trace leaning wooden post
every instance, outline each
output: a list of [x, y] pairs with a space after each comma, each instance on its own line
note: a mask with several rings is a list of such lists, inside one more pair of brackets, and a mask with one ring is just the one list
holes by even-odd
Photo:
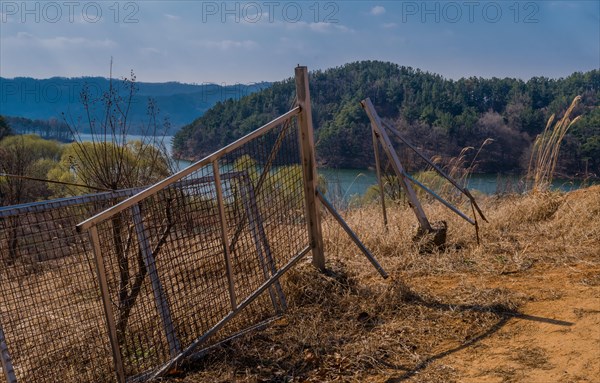
[[126, 383], [126, 377], [121, 353], [119, 345], [119, 335], [124, 336], [124, 334], [118, 334], [115, 321], [115, 316], [112, 307], [111, 297], [109, 291], [107, 277], [107, 273], [105, 268], [103, 256], [100, 245], [100, 242], [97, 225], [93, 225], [89, 229], [90, 240], [92, 244], [98, 279], [98, 284], [100, 288], [107, 328], [111, 347], [113, 355], [113, 362], [118, 383]]
[[410, 204], [419, 222], [421, 230], [425, 232], [431, 232], [432, 228], [420, 203], [413, 188], [410, 183], [406, 178], [404, 169], [388, 136], [383, 127], [380, 118], [376, 112], [370, 99], [368, 98], [361, 102], [361, 104], [365, 110], [370, 120], [372, 129], [377, 137], [382, 143], [383, 149], [391, 160], [391, 164], [410, 202]]
[[297, 102], [301, 109], [298, 117], [299, 123], [299, 135], [303, 175], [307, 225], [309, 233], [309, 238], [312, 249], [313, 257], [313, 265], [321, 270], [325, 270], [325, 261], [323, 247], [322, 231], [319, 213], [320, 209], [320, 204], [316, 196], [318, 178], [316, 168], [315, 150], [308, 77], [307, 67], [303, 66], [299, 66], [295, 68], [295, 78]]

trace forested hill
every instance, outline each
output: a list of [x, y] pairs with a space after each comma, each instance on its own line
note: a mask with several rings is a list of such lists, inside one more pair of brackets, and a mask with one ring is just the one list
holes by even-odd
[[[83, 89], [87, 89], [92, 100], [101, 98], [102, 94], [109, 90], [109, 79], [101, 77], [92, 77], [70, 78], [57, 77], [46, 79], [38, 79], [23, 77], [10, 79], [0, 77], [0, 115], [19, 117], [37, 120], [63, 120], [63, 113], [75, 121], [85, 115], [80, 95]], [[269, 83], [225, 85], [209, 84], [187, 84], [175, 82], [156, 83], [136, 82], [136, 91], [131, 103], [130, 120], [139, 123], [147, 119], [148, 100], [152, 99], [160, 110], [159, 119], [168, 118], [174, 131], [197, 118], [216, 103], [230, 98], [237, 99], [269, 86]], [[113, 85], [120, 90], [120, 94], [125, 97], [126, 89], [120, 80], [113, 80]]]
[[[581, 93], [583, 100], [573, 115], [586, 114], [571, 131], [563, 144], [559, 170], [571, 175], [584, 172], [587, 165], [589, 171], [600, 175], [600, 111], [597, 107], [600, 93], [600, 71], [596, 70], [585, 73], [575, 73], [563, 79], [533, 78], [526, 82], [510, 78], [465, 78], [458, 80], [448, 80], [439, 75], [387, 62], [362, 61], [310, 74], [310, 87], [317, 148], [317, 160], [321, 166], [365, 168], [373, 164], [371, 136], [367, 117], [359, 104], [359, 100], [370, 97], [380, 115], [400, 127], [406, 136], [430, 155], [438, 154], [446, 158], [457, 155], [463, 147], [472, 146], [478, 148], [487, 137], [495, 140], [483, 149], [478, 158], [479, 170], [485, 172], [517, 172], [526, 167], [528, 152], [535, 136], [543, 130], [550, 114], [565, 110], [576, 95]], [[295, 91], [293, 78], [276, 83], [266, 89], [236, 101], [230, 100], [218, 103], [201, 117], [181, 129], [174, 137], [174, 150], [184, 158], [198, 159], [267, 122], [290, 108]]]

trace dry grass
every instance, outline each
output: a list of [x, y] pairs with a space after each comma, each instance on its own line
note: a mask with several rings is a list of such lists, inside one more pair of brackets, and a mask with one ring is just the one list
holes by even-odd
[[[446, 220], [449, 227], [447, 247], [428, 255], [421, 255], [411, 239], [416, 229], [414, 217], [408, 207], [396, 206], [391, 209], [388, 230], [383, 227], [379, 209], [375, 206], [351, 210], [345, 218], [392, 276], [384, 281], [350, 242], [340, 228], [328, 219], [323, 223], [329, 271], [326, 275], [317, 272], [307, 262], [289, 272], [283, 283], [291, 306], [284, 318], [264, 331], [251, 333], [218, 348], [198, 364], [191, 366], [181, 376], [167, 379], [174, 382], [397, 382], [405, 381], [434, 382], [461, 381], [461, 377], [452, 366], [444, 364], [445, 358], [465, 348], [481, 346], [480, 341], [496, 333], [512, 318], [517, 315], [522, 304], [534, 298], [514, 290], [503, 282], [507, 277], [545, 274], [545, 270], [566, 266], [582, 265], [597, 269], [600, 262], [600, 232], [597, 224], [600, 214], [600, 186], [565, 194], [548, 192], [523, 196], [489, 197], [482, 203], [491, 223], [481, 227], [482, 242], [478, 247], [472, 227], [437, 205], [426, 205], [429, 216]], [[546, 351], [524, 347], [514, 351], [514, 363], [550, 368]], [[506, 382], [520, 380], [516, 371], [499, 366], [495, 374]], [[559, 294], [540, 286], [540, 294]], [[595, 276], [587, 274], [581, 277], [582, 284]]]
[[10, 269], [15, 275], [0, 275], [2, 289], [11, 293], [10, 298], [0, 302], [0, 315], [4, 332], [8, 336], [9, 348], [16, 372], [23, 381], [47, 382], [60, 380], [67, 382], [108, 380], [112, 375], [112, 363], [107, 352], [109, 346], [106, 331], [103, 325], [100, 296], [87, 263], [78, 257], [46, 261], [43, 269], [33, 274], [29, 273], [25, 279], [14, 267]]
[[545, 129], [542, 134], [538, 135], [533, 145], [530, 160], [528, 172], [528, 177], [533, 183], [532, 187], [534, 192], [547, 190], [552, 183], [552, 181], [558, 160], [561, 145], [564, 138], [569, 129], [579, 120], [581, 116], [571, 119], [571, 114], [581, 100], [581, 96], [576, 96], [562, 118], [552, 127], [555, 117], [554, 113], [549, 119]]
[[525, 366], [532, 368], [537, 368], [546, 369], [550, 368], [550, 365], [547, 354], [547, 351], [539, 347], [530, 347], [524, 346], [514, 351], [513, 359], [518, 363]]
[[[391, 279], [383, 280], [351, 242], [339, 226], [327, 217], [324, 221], [325, 245], [329, 271], [326, 275], [316, 271], [307, 260], [290, 271], [282, 281], [290, 308], [283, 318], [263, 331], [252, 332], [217, 348], [198, 363], [186, 366], [181, 376], [164, 379], [173, 382], [399, 382], [403, 381], [436, 382], [461, 381], [461, 375], [452, 365], [444, 363], [448, 357], [467, 348], [482, 347], [481, 342], [501, 330], [533, 296], [514, 290], [505, 278], [516, 276], [541, 281], [535, 298], [560, 299], [562, 291], [544, 285], [542, 277], [549, 270], [583, 265], [582, 272], [575, 281], [582, 286], [599, 286], [598, 271], [600, 264], [600, 229], [597, 223], [600, 216], [600, 185], [566, 194], [547, 192], [522, 196], [488, 197], [481, 204], [491, 223], [481, 226], [481, 245], [477, 245], [474, 231], [468, 224], [438, 204], [425, 205], [431, 219], [448, 221], [447, 247], [423, 255], [411, 240], [417, 228], [414, 214], [407, 206], [395, 205], [389, 209], [389, 226], [384, 229], [378, 206], [365, 206], [345, 213], [347, 221], [390, 274]], [[17, 278], [2, 280], [15, 291], [54, 291], [51, 297], [40, 296], [21, 315], [3, 323], [4, 330], [27, 329], [23, 338], [14, 343], [13, 356], [23, 370], [29, 370], [52, 381], [55, 373], [60, 372], [62, 381], [97, 381], [99, 373], [112, 375], [107, 341], [100, 311], [99, 296], [86, 262], [71, 264], [65, 259], [45, 262], [47, 268], [31, 275], [24, 284]], [[512, 359], [518, 365], [552, 366], [548, 352], [538, 348], [516, 349]], [[210, 274], [212, 270], [199, 259], [191, 265], [184, 261], [168, 265], [174, 270], [196, 270], [196, 277]], [[71, 342], [67, 348], [47, 350], [41, 345], [29, 344], [27, 339], [67, 339]], [[78, 306], [89, 305], [88, 316], [76, 319], [64, 312], [64, 301]], [[506, 381], [519, 381], [519, 375], [509, 366], [498, 366], [492, 372]], [[77, 289], [74, 280], [81, 275], [89, 275], [86, 289]], [[285, 238], [273, 244], [275, 251], [284, 252], [291, 240]], [[174, 309], [174, 316], [186, 315], [188, 305], [182, 301]], [[196, 305], [202, 298], [202, 288], [193, 289]], [[7, 308], [0, 303], [0, 314], [7, 314]], [[152, 325], [138, 330], [145, 333]]]
[[[451, 157], [444, 164], [444, 159], [440, 156], [434, 156], [432, 159], [435, 164], [441, 166], [446, 173], [460, 185], [466, 188], [471, 175], [477, 171], [477, 160], [482, 150], [488, 145], [495, 141], [490, 138], [486, 138], [468, 162], [467, 158], [475, 148], [473, 147], [464, 147], [456, 157]], [[451, 202], [457, 203], [461, 200], [462, 194], [450, 183], [439, 176], [439, 183], [432, 185], [432, 190], [437, 191], [439, 195]]]

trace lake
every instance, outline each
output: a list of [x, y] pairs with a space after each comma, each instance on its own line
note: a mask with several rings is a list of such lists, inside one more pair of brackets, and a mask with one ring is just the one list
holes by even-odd
[[[327, 181], [328, 190], [341, 197], [345, 200], [354, 195], [363, 195], [370, 186], [377, 184], [377, 179], [376, 172], [370, 170], [321, 168], [317, 170]], [[475, 190], [485, 194], [494, 194], [509, 191], [523, 191], [524, 187], [520, 176], [508, 175], [486, 174], [472, 174], [468, 180], [467, 184], [467, 188], [471, 190]], [[568, 191], [577, 189], [586, 184], [580, 180], [555, 179], [552, 184], [552, 188], [556, 190]]]
[[[319, 168], [318, 172], [327, 182], [328, 193], [347, 201], [353, 196], [360, 196], [364, 194], [370, 186], [377, 184], [377, 179], [376, 172], [372, 170], [323, 168]], [[514, 176], [490, 174], [472, 174], [468, 181], [467, 186], [470, 190], [475, 190], [487, 194], [494, 194], [499, 192], [512, 191], [522, 191], [523, 187], [520, 176]], [[580, 188], [583, 185], [588, 185], [580, 180], [555, 179], [551, 187], [556, 190], [568, 191]], [[160, 137], [170, 155], [172, 152], [172, 144], [173, 136]], [[140, 135], [127, 135], [127, 141], [142, 140], [148, 137]], [[191, 161], [178, 160], [177, 165], [180, 170], [191, 164]], [[80, 139], [84, 141], [91, 141], [93, 135], [89, 134], [81, 134]]]

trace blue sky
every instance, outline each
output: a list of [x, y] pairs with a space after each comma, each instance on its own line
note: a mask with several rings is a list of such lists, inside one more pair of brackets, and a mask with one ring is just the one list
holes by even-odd
[[110, 58], [114, 59], [114, 76], [127, 76], [132, 68], [139, 81], [156, 82], [170, 81], [229, 84], [280, 80], [291, 76], [297, 63], [313, 69], [325, 69], [353, 61], [368, 59], [390, 61], [432, 72], [454, 79], [472, 76], [529, 78], [533, 76], [563, 77], [575, 71], [584, 71], [600, 68], [600, 1], [293, 1], [119, 1], [0, 1], [0, 77], [28, 76], [39, 78], [108, 75]]

